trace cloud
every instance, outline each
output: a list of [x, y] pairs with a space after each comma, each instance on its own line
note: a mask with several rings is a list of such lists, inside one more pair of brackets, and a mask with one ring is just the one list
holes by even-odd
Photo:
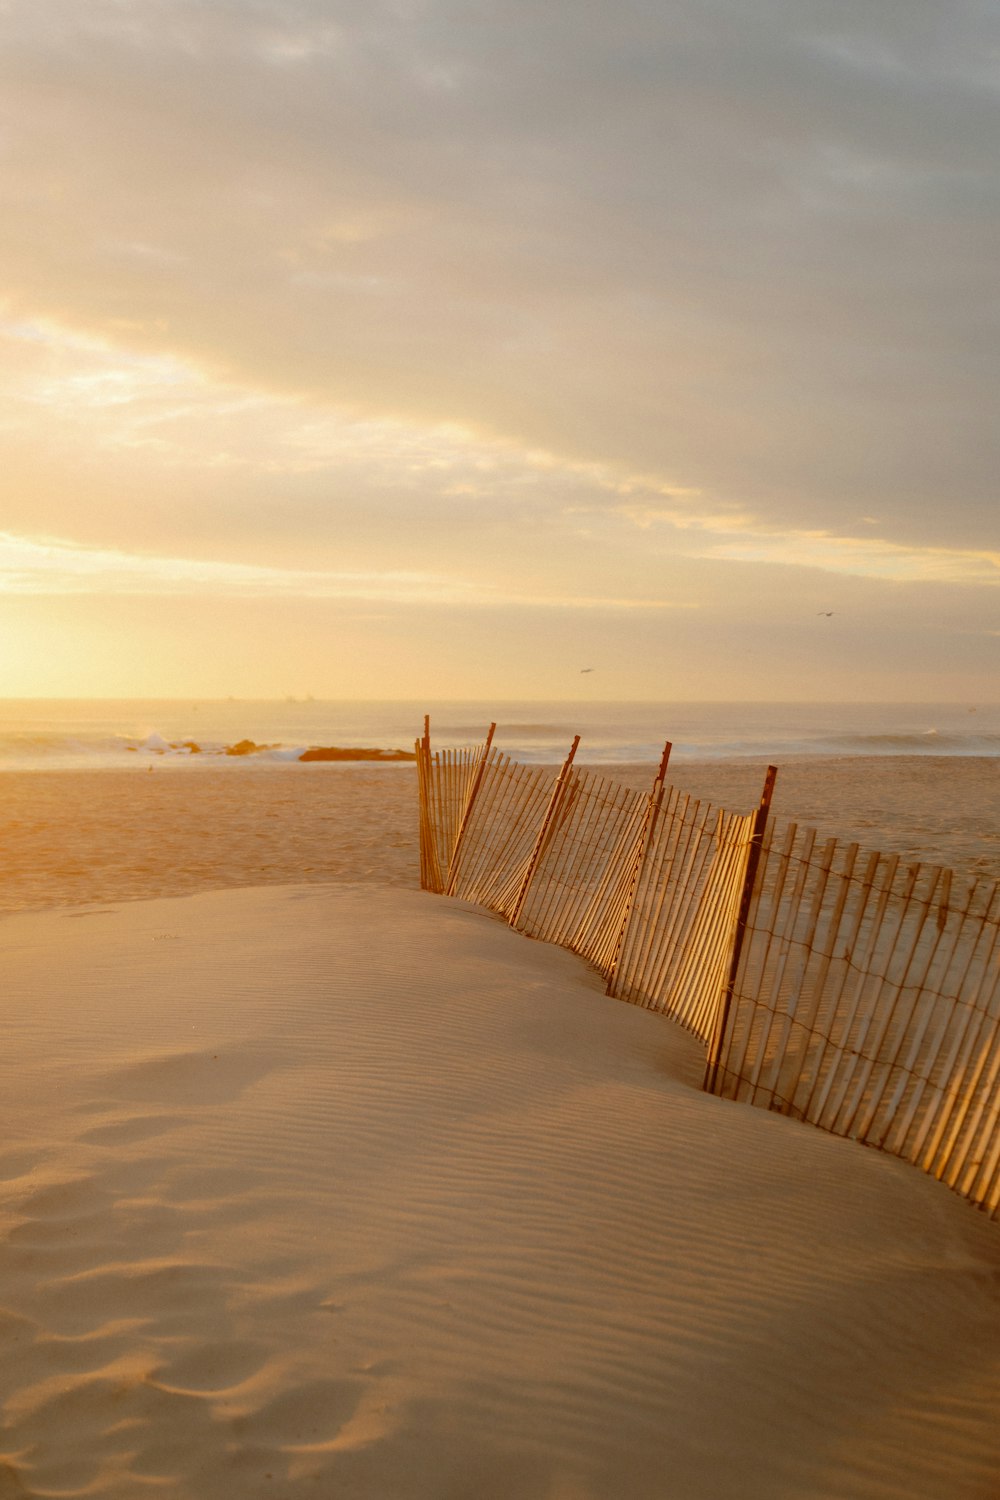
[[[296, 601], [386, 609], [394, 630], [411, 607], [479, 623], [424, 642], [447, 654], [481, 652], [492, 607], [520, 646], [526, 684], [532, 674], [534, 609], [566, 634], [628, 617], [652, 663], [683, 646], [689, 673], [757, 648], [793, 679], [811, 660], [788, 623], [814, 617], [817, 588], [835, 598], [838, 632], [826, 632], [825, 681], [849, 682], [865, 629], [896, 631], [888, 683], [898, 697], [906, 650], [918, 675], [936, 622], [943, 640], [983, 643], [974, 670], [987, 671], [996, 594], [995, 271], [1000, 223], [991, 22], [978, 0], [844, 0], [638, 0], [583, 8], [574, 0], [339, 0], [7, 1], [0, 13], [0, 265], [6, 297], [0, 355], [5, 472], [0, 493], [12, 610], [59, 597], [97, 619], [102, 591], [141, 608], [147, 595], [246, 602], [245, 626]], [[845, 601], [858, 633], [846, 647]]]
[[830, 572], [891, 581], [936, 581], [957, 584], [1000, 585], [1000, 551], [981, 551], [940, 548], [908, 548], [873, 539], [841, 537], [815, 532], [741, 538], [715, 544], [709, 550], [710, 556], [744, 562], [775, 562], [798, 567], [812, 567]]
[[561, 3], [385, 4], [253, 3], [30, 4], [16, 0], [4, 12], [8, 122], [5, 278], [17, 306], [278, 394], [347, 405], [371, 417], [460, 423], [524, 447], [656, 474], [784, 525], [822, 525], [879, 509], [898, 543], [983, 545], [992, 524], [997, 453], [989, 382], [998, 174], [987, 18], [973, 0], [914, 0], [903, 23], [891, 0], [836, 6], [790, 0], [685, 0], [664, 9], [630, 0], [610, 11]]
[[[1000, 554], [987, 548], [905, 545], [882, 535], [882, 520], [858, 517], [859, 536], [799, 527], [776, 532], [765, 518], [657, 475], [518, 446], [455, 424], [366, 417], [214, 381], [173, 357], [126, 354], [104, 341], [39, 323], [0, 324], [0, 346], [33, 356], [7, 368], [4, 427], [10, 445], [43, 415], [49, 449], [66, 451], [67, 463], [103, 451], [111, 463], [153, 460], [165, 494], [154, 547], [146, 537], [150, 501], [124, 515], [114, 502], [103, 525], [96, 510], [59, 543], [74, 559], [62, 585], [146, 588], [301, 589], [308, 597], [375, 588], [375, 578], [392, 579], [393, 597], [465, 599], [471, 595], [561, 600], [624, 599], [631, 583], [642, 606], [695, 607], [695, 598], [676, 599], [676, 579], [661, 571], [659, 588], [650, 559], [771, 564], [893, 581], [941, 580], [959, 585], [997, 583]], [[9, 504], [6, 517], [31, 537], [40, 518], [39, 496], [25, 492], [23, 505]], [[66, 497], [53, 492], [47, 525], [61, 525]], [[60, 571], [48, 563], [24, 574], [29, 588]], [[535, 538], [543, 566], [534, 568], [523, 544]], [[129, 546], [108, 547], [112, 536], [149, 555], [129, 561]], [[277, 551], [284, 567], [259, 566]], [[325, 569], [307, 566], [319, 557], [331, 560]], [[525, 582], [520, 592], [509, 581], [519, 574]], [[379, 568], [364, 567], [365, 559], [378, 556]]]
[[58, 538], [31, 538], [0, 532], [0, 595], [81, 595], [171, 597], [207, 597], [213, 599], [293, 599], [297, 601], [363, 601], [397, 605], [425, 605], [495, 610], [512, 608], [571, 611], [643, 612], [690, 608], [695, 605], [659, 599], [499, 591], [478, 586], [455, 577], [403, 571], [337, 572], [328, 570], [280, 568], [162, 556], [144, 556], [117, 550], [82, 547]]
[[397, 603], [457, 604], [470, 602], [475, 592], [454, 579], [406, 572], [335, 573], [318, 570], [297, 570], [161, 556], [143, 556], [116, 550], [81, 547], [57, 538], [28, 538], [0, 532], [0, 593], [180, 596], [206, 594], [214, 598], [286, 596], [304, 599], [391, 600]]
[[[620, 506], [621, 513], [643, 530], [659, 525], [703, 534], [703, 543], [694, 555], [745, 563], [766, 563], [897, 582], [935, 581], [955, 584], [1000, 585], [1000, 550], [905, 546], [873, 536], [845, 536], [819, 530], [769, 531], [754, 518], [744, 517], [735, 522], [730, 517], [688, 513], [666, 505]], [[865, 524], [878, 524], [870, 518], [863, 517]]]

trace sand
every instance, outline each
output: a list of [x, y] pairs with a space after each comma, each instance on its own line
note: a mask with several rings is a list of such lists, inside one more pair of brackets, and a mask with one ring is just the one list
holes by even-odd
[[[202, 765], [195, 759], [155, 770], [26, 771], [0, 774], [0, 912], [100, 900], [119, 901], [216, 889], [345, 879], [413, 888], [418, 885], [417, 790], [413, 765], [288, 765], [257, 768], [237, 760], [225, 766]], [[780, 766], [774, 812], [779, 821], [798, 821], [845, 840], [992, 879], [1000, 879], [1000, 759], [910, 757], [807, 759]], [[765, 767], [748, 761], [700, 763], [677, 761], [671, 777], [683, 791], [732, 810], [750, 810], [759, 798]], [[601, 773], [644, 791], [651, 787], [655, 766], [601, 767]]]
[[295, 1500], [308, 1496], [408, 1500], [989, 1500], [1000, 1492], [1000, 1228], [910, 1166], [807, 1127], [699, 1093], [700, 1046], [665, 1018], [605, 998], [594, 975], [573, 955], [528, 940], [459, 902], [374, 885], [278, 886], [6, 916], [0, 924], [5, 974], [0, 1220], [0, 1496], [169, 1496], [173, 1500]]

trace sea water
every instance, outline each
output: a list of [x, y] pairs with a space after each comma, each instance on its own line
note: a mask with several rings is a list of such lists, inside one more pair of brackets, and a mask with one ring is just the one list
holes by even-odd
[[[673, 762], [753, 758], [777, 761], [816, 756], [895, 756], [1000, 757], [1000, 704], [683, 703], [556, 702], [262, 701], [228, 699], [221, 701], [172, 700], [166, 701], [0, 700], [0, 770], [144, 769], [148, 764], [203, 766], [209, 763], [291, 765], [309, 748], [325, 746], [411, 750], [428, 712], [434, 746], [472, 745], [482, 740], [490, 722], [497, 721], [496, 745], [517, 760], [546, 763], [562, 761], [575, 734], [581, 736], [578, 762], [599, 765], [657, 762], [666, 740], [671, 741]], [[255, 747], [241, 756], [231, 753], [238, 745]]]

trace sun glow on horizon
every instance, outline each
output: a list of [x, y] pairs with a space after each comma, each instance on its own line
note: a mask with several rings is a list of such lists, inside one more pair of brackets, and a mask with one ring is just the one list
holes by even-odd
[[578, 658], [602, 659], [622, 693], [771, 697], [955, 691], [976, 695], [997, 676], [997, 428], [989, 373], [997, 164], [983, 114], [988, 27], [964, 0], [914, 30], [883, 0], [830, 23], [790, 4], [727, 8], [725, 28], [701, 0], [681, 0], [672, 20], [644, 6], [544, 15], [497, 0], [489, 27], [459, 27], [443, 5], [342, 7], [335, 21], [278, 3], [262, 13], [180, 4], [8, 0], [0, 83], [11, 114], [0, 195], [7, 230], [0, 252], [0, 618], [6, 631], [0, 691], [279, 691], [293, 662], [322, 690], [557, 696]]

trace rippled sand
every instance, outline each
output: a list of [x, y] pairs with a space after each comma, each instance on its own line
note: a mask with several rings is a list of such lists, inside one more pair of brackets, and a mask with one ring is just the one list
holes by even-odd
[[9, 916], [3, 921], [5, 1122], [0, 1174], [0, 1496], [274, 1500], [343, 1495], [386, 1500], [989, 1500], [1000, 1476], [1000, 1234], [984, 1217], [911, 1167], [789, 1121], [700, 1094], [701, 1048], [665, 1018], [607, 999], [582, 962], [443, 897], [366, 886], [233, 891]]

